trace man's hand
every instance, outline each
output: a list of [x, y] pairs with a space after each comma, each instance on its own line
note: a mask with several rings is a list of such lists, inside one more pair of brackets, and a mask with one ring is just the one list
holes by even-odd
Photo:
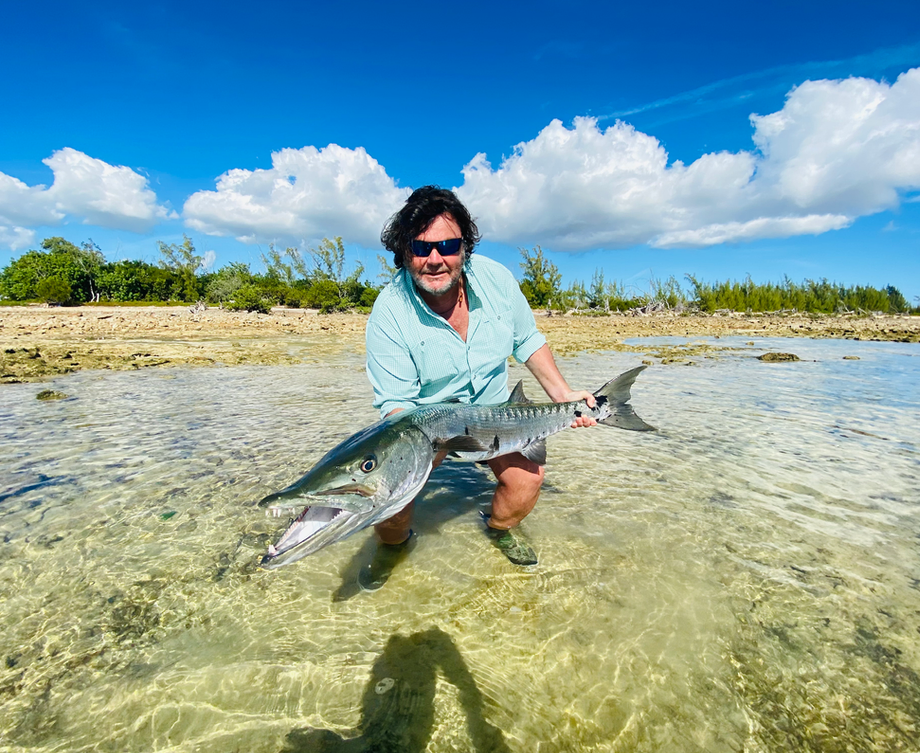
[[[571, 391], [564, 395], [562, 400], [557, 402], [572, 402], [584, 400], [590, 408], [594, 408], [596, 404], [595, 396], [590, 392], [586, 391]], [[572, 428], [592, 426], [597, 424], [597, 420], [590, 416], [583, 415], [576, 418], [571, 425]]]
[[[596, 404], [594, 395], [586, 391], [572, 391], [558, 369], [548, 345], [544, 344], [524, 363], [536, 378], [547, 394], [555, 402], [559, 403], [566, 402], [585, 401], [590, 408], [594, 408]], [[579, 416], [572, 422], [571, 427], [581, 427], [597, 425], [597, 421], [591, 416]]]

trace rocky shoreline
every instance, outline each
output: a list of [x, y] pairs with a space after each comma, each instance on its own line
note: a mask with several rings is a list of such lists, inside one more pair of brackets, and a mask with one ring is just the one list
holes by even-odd
[[[277, 308], [268, 315], [179, 306], [89, 306], [69, 308], [40, 306], [0, 307], [0, 384], [38, 381], [84, 369], [126, 370], [171, 365], [291, 364], [345, 350], [363, 351], [366, 315], [355, 313], [323, 315], [311, 310]], [[537, 324], [557, 354], [566, 355], [589, 350], [629, 350], [666, 363], [688, 363], [693, 356], [709, 356], [719, 348], [711, 343], [688, 343], [675, 346], [627, 345], [623, 341], [630, 338], [671, 336], [686, 337], [801, 337], [920, 342], [920, 317], [780, 314], [715, 315], [660, 313], [645, 315], [551, 315], [537, 311]]]

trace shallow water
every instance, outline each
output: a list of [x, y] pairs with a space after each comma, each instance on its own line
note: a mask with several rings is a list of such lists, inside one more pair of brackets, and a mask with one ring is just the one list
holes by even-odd
[[[375, 419], [360, 355], [343, 354], [317, 365], [76, 374], [51, 384], [72, 399], [39, 403], [34, 395], [49, 385], [7, 385], [0, 395], [0, 747], [18, 750], [348, 751], [916, 751], [920, 702], [920, 350], [909, 344], [722, 338], [717, 356], [647, 369], [633, 388], [633, 405], [660, 432], [645, 435], [597, 427], [551, 437], [545, 491], [525, 526], [542, 562], [529, 570], [509, 565], [484, 536], [476, 511], [488, 505], [493, 482], [479, 466], [448, 462], [435, 472], [418, 508], [416, 549], [378, 593], [353, 593], [353, 577], [372, 546], [367, 530], [286, 568], [265, 572], [253, 566], [279, 525], [253, 505], [261, 496], [295, 480], [334, 443]], [[575, 386], [596, 386], [640, 361], [638, 356], [612, 352], [562, 359], [563, 371]], [[753, 357], [765, 349], [793, 351], [802, 362], [765, 364]], [[532, 397], [541, 394], [524, 369], [515, 367]]]

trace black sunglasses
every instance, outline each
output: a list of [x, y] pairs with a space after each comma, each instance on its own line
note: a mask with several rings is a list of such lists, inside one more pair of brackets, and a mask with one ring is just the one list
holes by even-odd
[[462, 242], [462, 238], [454, 238], [435, 242], [415, 240], [411, 241], [411, 249], [414, 256], [419, 257], [427, 257], [431, 255], [432, 250], [437, 250], [440, 256], [451, 256], [459, 253]]

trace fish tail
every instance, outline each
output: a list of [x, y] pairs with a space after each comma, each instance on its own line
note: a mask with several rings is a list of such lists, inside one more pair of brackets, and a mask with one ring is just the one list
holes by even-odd
[[623, 429], [637, 431], [652, 431], [656, 429], [640, 418], [629, 404], [631, 387], [639, 373], [647, 367], [643, 365], [623, 373], [606, 384], [594, 393], [597, 403], [597, 409], [603, 410], [605, 405], [610, 414], [607, 418], [599, 419], [599, 423]]

